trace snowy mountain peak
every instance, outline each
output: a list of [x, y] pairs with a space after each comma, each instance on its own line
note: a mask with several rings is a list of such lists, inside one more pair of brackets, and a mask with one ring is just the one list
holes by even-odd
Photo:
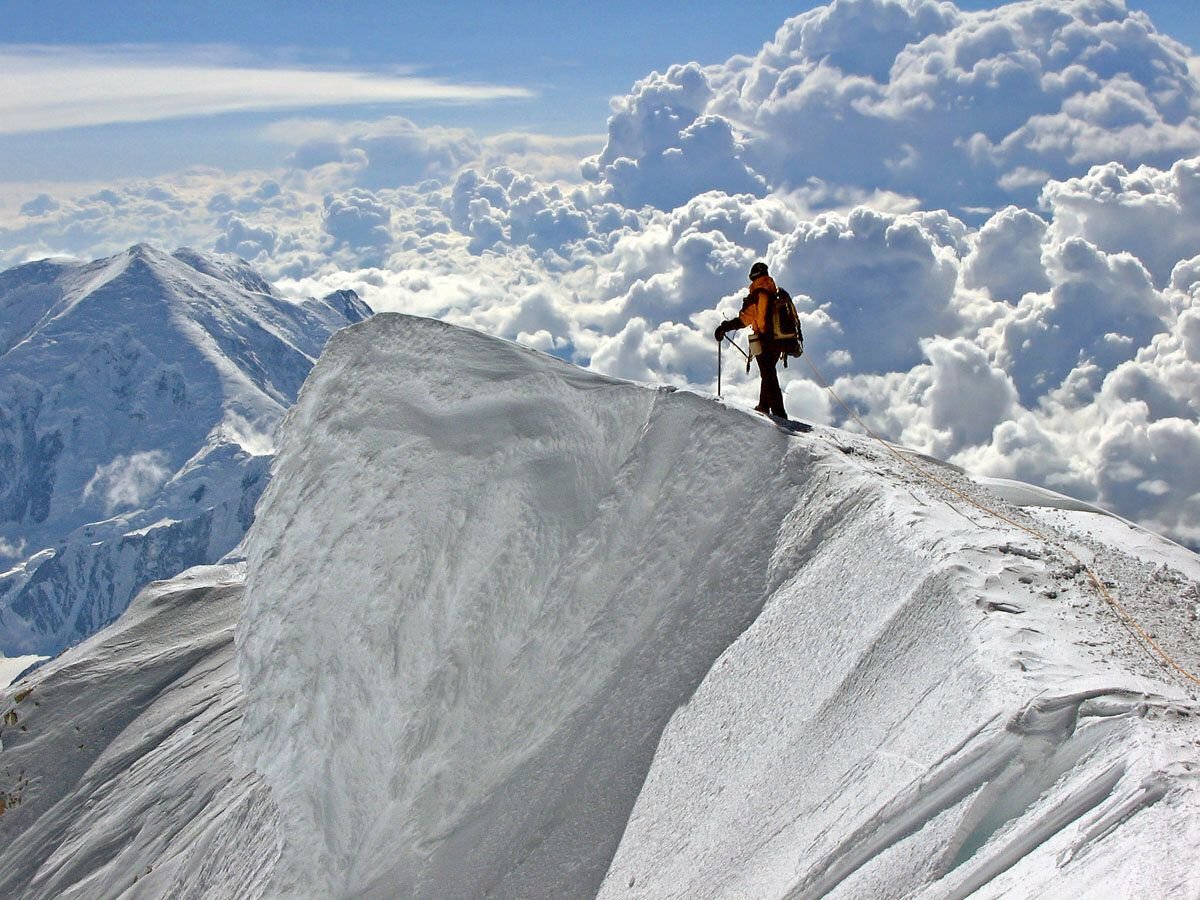
[[[273, 296], [275, 291], [242, 260], [200, 253], [184, 248], [171, 256], [148, 244], [138, 244], [114, 256], [88, 263], [59, 260], [35, 261], [0, 273], [0, 353], [6, 353], [19, 343], [50, 327], [52, 322], [84, 301], [102, 305], [109, 314], [107, 324], [115, 326], [136, 322], [136, 315], [119, 318], [131, 301], [143, 304], [135, 313], [150, 309], [146, 304], [178, 305], [183, 298], [178, 288], [197, 281], [212, 290], [216, 285]], [[196, 279], [199, 274], [213, 282]]]
[[325, 296], [323, 301], [333, 308], [341, 311], [349, 321], [361, 321], [373, 314], [370, 309], [354, 290], [348, 289], [342, 289]]
[[[90, 632], [121, 610], [143, 578], [171, 576], [188, 564], [213, 561], [235, 544], [250, 521], [254, 501], [264, 483], [275, 429], [332, 331], [371, 315], [361, 300], [290, 300], [280, 297], [242, 261], [184, 249], [170, 255], [144, 243], [92, 263], [35, 262], [0, 274], [0, 567], [17, 573], [0, 581], [0, 652], [51, 651]], [[63, 542], [82, 546], [145, 545], [144, 555], [156, 559], [149, 568], [104, 574], [63, 552]], [[31, 565], [28, 557], [50, 547], [58, 551], [53, 562]], [[141, 530], [158, 521], [176, 523], [150, 540]], [[169, 534], [188, 546], [168, 552], [158, 545]], [[199, 529], [183, 539], [184, 522]], [[124, 586], [107, 596], [114, 580]]]
[[165, 260], [169, 255], [146, 242], [141, 242], [133, 245], [124, 252], [124, 255], [128, 257], [132, 260], [145, 260], [149, 262], [154, 262], [160, 260]]
[[252, 292], [276, 296], [274, 288], [244, 261], [236, 257], [202, 254], [188, 248], [182, 248], [175, 251], [173, 257], [205, 275], [230, 282]]

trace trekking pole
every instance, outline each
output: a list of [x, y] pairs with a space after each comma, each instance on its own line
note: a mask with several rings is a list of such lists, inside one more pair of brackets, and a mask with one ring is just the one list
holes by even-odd
[[718, 343], [718, 367], [717, 390], [718, 399], [721, 399], [722, 389], [721, 385], [722, 367], [722, 354], [723, 340]]

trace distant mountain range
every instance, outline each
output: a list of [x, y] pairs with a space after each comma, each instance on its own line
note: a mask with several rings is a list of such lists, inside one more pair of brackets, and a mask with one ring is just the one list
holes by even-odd
[[139, 588], [195, 565], [216, 562], [238, 544], [253, 518], [254, 506], [268, 479], [275, 430], [332, 332], [371, 316], [371, 309], [349, 290], [299, 302], [282, 297], [242, 260], [181, 249], [170, 255], [140, 244], [118, 255], [89, 263], [45, 259], [0, 274], [0, 654], [52, 654], [91, 634], [120, 615]]

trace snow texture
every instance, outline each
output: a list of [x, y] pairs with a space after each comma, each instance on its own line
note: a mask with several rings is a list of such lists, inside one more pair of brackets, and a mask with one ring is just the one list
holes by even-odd
[[35, 655], [12, 657], [0, 657], [0, 686], [6, 686], [21, 675], [25, 670], [47, 658]]
[[242, 261], [181, 250], [172, 256], [140, 244], [123, 253], [87, 265], [46, 260], [0, 273], [0, 551], [6, 572], [0, 576], [0, 650], [7, 654], [52, 653], [93, 633], [120, 614], [140, 587], [194, 565], [214, 562], [240, 542], [267, 479], [275, 429], [331, 332], [370, 313], [352, 293], [297, 303], [280, 297]]
[[[385, 314], [337, 334], [287, 421], [275, 475], [247, 541], [246, 608], [238, 634], [247, 757], [268, 783], [288, 828], [273, 890], [296, 896], [797, 896], [965, 895], [995, 884], [1099, 885], [1140, 861], [1128, 894], [1148, 897], [1196, 880], [1196, 708], [1119, 628], [1063, 554], [977, 512], [956, 513], [939, 490], [865, 440], [822, 428], [799, 436], [686, 392], [646, 388], [586, 373], [535, 352], [437, 322]], [[1095, 551], [1100, 568], [1140, 596], [1127, 600], [1137, 615], [1162, 608], [1153, 627], [1195, 669], [1197, 626], [1175, 605], [1196, 583], [1169, 565], [1159, 570], [1111, 550]], [[966, 477], [940, 467], [963, 490], [988, 496]], [[1194, 556], [1159, 540], [1174, 559]]]
[[[1181, 547], [1046, 491], [1004, 482], [1002, 498], [958, 469], [918, 455], [902, 461], [872, 440], [833, 429], [794, 430], [695, 394], [601, 377], [526, 348], [428, 319], [382, 314], [336, 334], [285, 421], [273, 475], [238, 564], [194, 570], [146, 590], [117, 624], [0, 692], [0, 894], [33, 897], [803, 897], [1194, 896], [1200, 888], [1200, 706], [1118, 624], [1062, 546], [1090, 562], [1125, 604], [1187, 668], [1200, 669], [1200, 558]], [[913, 465], [1054, 538], [1046, 544], [945, 493]]]
[[240, 605], [243, 574], [234, 565], [193, 569], [173, 581], [147, 588], [116, 624], [6, 690], [0, 754], [0, 844], [5, 848], [0, 873], [0, 896], [29, 898], [164, 897], [261, 897], [279, 853], [276, 813], [262, 780], [233, 760], [242, 701], [233, 656], [233, 632]]

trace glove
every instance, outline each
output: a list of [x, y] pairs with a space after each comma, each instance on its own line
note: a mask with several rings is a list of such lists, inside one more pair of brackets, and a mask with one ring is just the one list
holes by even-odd
[[735, 331], [744, 326], [739, 318], [734, 318], [721, 323], [714, 333], [714, 338], [719, 342], [731, 331]]

